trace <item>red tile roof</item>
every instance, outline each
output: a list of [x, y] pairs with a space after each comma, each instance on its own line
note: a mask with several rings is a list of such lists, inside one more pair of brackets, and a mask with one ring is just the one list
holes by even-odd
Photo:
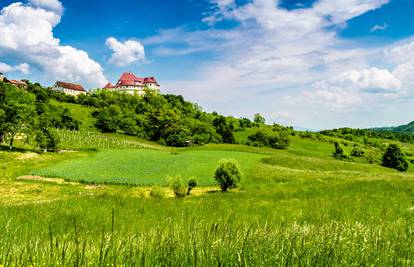
[[27, 86], [27, 83], [23, 81], [17, 80], [11, 80], [9, 81], [10, 83], [11, 84], [19, 86]]
[[109, 82], [104, 88], [105, 89], [109, 89], [114, 88], [114, 84], [113, 86], [112, 83]]
[[68, 89], [76, 91], [86, 92], [86, 91], [81, 85], [70, 83], [57, 81], [56, 84], [57, 86]]
[[144, 84], [154, 83], [158, 85], [159, 85], [156, 79], [154, 78], [156, 77], [148, 77], [144, 79]]
[[104, 87], [104, 89], [108, 89], [117, 88], [123, 86], [136, 86], [149, 84], [154, 83], [159, 86], [159, 85], [155, 78], [151, 77], [141, 78], [135, 75], [131, 72], [124, 72], [119, 79], [116, 84], [117, 85], [111, 85], [113, 84], [109, 83]]

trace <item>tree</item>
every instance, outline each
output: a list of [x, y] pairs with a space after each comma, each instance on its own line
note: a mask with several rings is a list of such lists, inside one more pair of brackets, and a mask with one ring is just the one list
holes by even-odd
[[406, 158], [404, 153], [401, 150], [398, 145], [394, 144], [390, 144], [386, 150], [383, 156], [382, 161], [382, 165], [386, 167], [393, 168], [400, 171], [405, 171], [409, 168], [409, 163]]
[[41, 149], [45, 152], [49, 151], [53, 152], [58, 151], [58, 148], [59, 140], [55, 134], [49, 129], [38, 130], [35, 139], [38, 147]]
[[173, 177], [168, 177], [168, 181], [171, 188], [176, 198], [184, 198], [187, 194], [187, 188], [180, 175]]
[[190, 194], [192, 190], [192, 189], [196, 187], [198, 183], [197, 184], [197, 179], [195, 178], [190, 178], [188, 182], [188, 188], [187, 195], [191, 195]]
[[232, 124], [228, 123], [225, 117], [223, 116], [219, 116], [213, 120], [213, 124], [216, 129], [216, 132], [222, 137], [222, 141], [225, 143], [235, 144], [235, 138], [233, 133], [234, 127]]
[[120, 128], [121, 118], [121, 114], [122, 112], [119, 106], [115, 105], [111, 105], [111, 106], [103, 108], [98, 112], [96, 126], [99, 129], [103, 132], [105, 132], [116, 133]]
[[265, 119], [261, 114], [257, 113], [254, 115], [254, 122], [260, 124], [265, 124]]
[[248, 139], [253, 142], [254, 142], [254, 144], [262, 146], [266, 146], [278, 149], [284, 149], [288, 147], [289, 145], [289, 136], [288, 132], [284, 131], [276, 132], [266, 132], [262, 130], [258, 130], [255, 134], [248, 136]]
[[238, 185], [242, 177], [242, 172], [240, 171], [240, 167], [238, 163], [235, 159], [223, 159], [218, 162], [218, 166], [215, 172], [215, 178], [218, 183], [219, 183], [221, 188], [224, 192], [228, 190], [228, 189], [232, 189], [238, 187]]
[[31, 135], [34, 122], [36, 116], [35, 97], [34, 95], [18, 88], [3, 84], [0, 93], [1, 94], [0, 107], [1, 111], [0, 118], [1, 123], [0, 130], [5, 139], [9, 140], [9, 148], [12, 149], [15, 138], [19, 135], [23, 138], [26, 138]]
[[333, 153], [334, 158], [339, 159], [347, 159], [348, 157], [345, 153], [342, 147], [338, 141], [335, 141], [334, 146], [335, 144], [335, 149]]

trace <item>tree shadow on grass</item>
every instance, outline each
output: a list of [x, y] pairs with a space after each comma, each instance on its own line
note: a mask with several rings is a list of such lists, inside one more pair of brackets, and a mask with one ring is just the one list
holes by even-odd
[[10, 149], [10, 147], [5, 145], [0, 145], [0, 151], [8, 152], [12, 152], [29, 153], [35, 153], [40, 154], [40, 152], [36, 150], [27, 148], [12, 147], [14, 148]]

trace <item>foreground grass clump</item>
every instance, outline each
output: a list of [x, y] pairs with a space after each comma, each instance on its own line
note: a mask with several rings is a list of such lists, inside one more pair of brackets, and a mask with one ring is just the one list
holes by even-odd
[[65, 161], [49, 167], [40, 169], [33, 171], [34, 175], [57, 178], [63, 178], [68, 180], [92, 183], [126, 184], [135, 185], [166, 185], [166, 176], [177, 176], [188, 177], [195, 176], [199, 178], [199, 185], [214, 185], [214, 171], [218, 160], [224, 157], [234, 158], [239, 161], [244, 171], [247, 172], [266, 155], [242, 152], [228, 151], [198, 150], [191, 150], [180, 153], [176, 155], [162, 151], [142, 149], [134, 150], [107, 150], [99, 152], [91, 157]]

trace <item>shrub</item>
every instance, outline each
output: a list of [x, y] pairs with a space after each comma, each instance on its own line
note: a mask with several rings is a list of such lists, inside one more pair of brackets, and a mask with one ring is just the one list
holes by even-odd
[[183, 181], [180, 175], [177, 176], [168, 178], [169, 182], [169, 184], [176, 198], [182, 198], [186, 196], [187, 192], [187, 187]]
[[337, 141], [334, 143], [335, 147], [335, 151], [333, 153], [334, 158], [339, 159], [347, 159], [348, 157], [345, 153], [343, 149], [338, 141]]
[[247, 137], [251, 143], [250, 144], [254, 146], [266, 146], [278, 149], [284, 149], [288, 147], [289, 143], [289, 136], [288, 132], [283, 131], [281, 132], [273, 132], [269, 133], [261, 130], [259, 130], [254, 134], [253, 134]]
[[393, 168], [400, 171], [405, 171], [409, 168], [409, 163], [406, 158], [404, 154], [401, 150], [398, 145], [394, 144], [390, 144], [386, 150], [383, 156], [382, 161], [382, 165], [386, 167]]
[[192, 189], [196, 187], [198, 185], [197, 180], [195, 177], [193, 177], [189, 179], [188, 184], [188, 188], [187, 195], [190, 195]]
[[237, 187], [241, 179], [242, 175], [238, 162], [234, 159], [223, 159], [218, 162], [218, 166], [215, 172], [215, 177], [216, 181], [220, 184], [222, 191], [227, 191], [228, 189], [232, 189]]
[[161, 187], [156, 185], [151, 188], [150, 197], [157, 198], [157, 199], [161, 199], [165, 198], [165, 194]]
[[356, 157], [361, 157], [363, 156], [365, 152], [358, 146], [355, 146], [351, 152], [351, 156]]

